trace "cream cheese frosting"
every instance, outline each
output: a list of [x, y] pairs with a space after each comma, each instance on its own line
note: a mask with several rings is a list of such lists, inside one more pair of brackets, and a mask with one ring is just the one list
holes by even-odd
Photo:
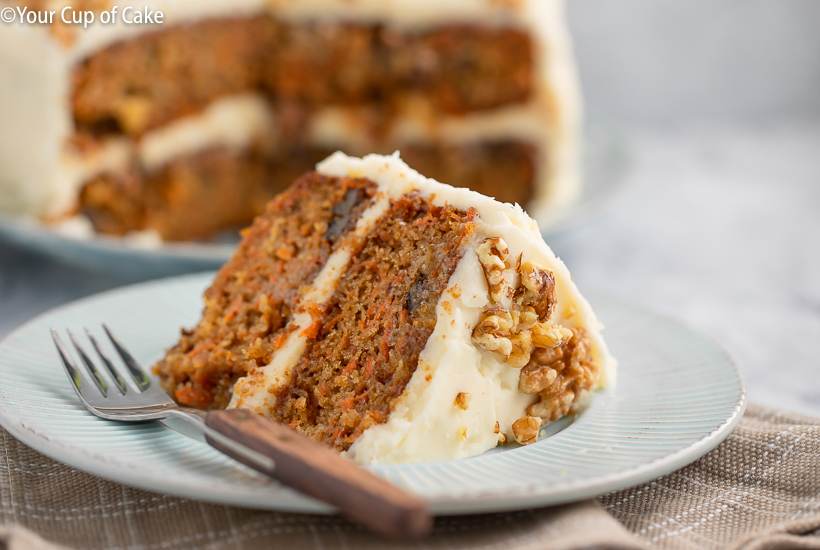
[[[475, 208], [478, 214], [475, 231], [465, 246], [465, 252], [436, 307], [436, 326], [419, 357], [417, 368], [386, 422], [367, 429], [347, 452], [352, 459], [364, 464], [438, 461], [474, 456], [495, 447], [499, 440], [498, 432], [511, 433], [512, 425], [538, 397], [518, 390], [520, 368], [514, 368], [500, 356], [476, 345], [471, 337], [483, 311], [490, 303], [488, 283], [476, 252], [477, 243], [485, 238], [502, 237], [513, 257], [523, 254], [526, 259], [551, 271], [555, 278], [556, 308], [551, 321], [569, 328], [584, 328], [590, 336], [591, 355], [601, 368], [595, 388], [614, 382], [615, 364], [600, 334], [601, 327], [587, 301], [581, 296], [566, 267], [552, 252], [542, 238], [536, 223], [517, 205], [505, 204], [466, 189], [455, 188], [425, 177], [406, 166], [397, 153], [391, 156], [369, 155], [362, 158], [349, 157], [337, 152], [317, 166], [317, 172], [328, 176], [366, 178], [377, 184], [377, 201], [360, 217], [351, 239], [364, 235], [386, 209], [388, 201], [415, 190], [439, 207], [448, 204], [459, 209]], [[302, 330], [310, 323], [310, 315], [301, 312], [296, 319], [297, 329], [291, 332], [283, 347], [275, 353], [270, 364], [253, 371], [236, 383], [232, 406], [253, 410], [264, 415], [275, 404], [274, 389], [283, 384], [304, 350], [307, 337]], [[345, 246], [332, 255], [306, 294], [306, 302], [322, 303], [328, 299], [351, 254]], [[510, 267], [503, 274], [516, 287], [518, 274]], [[459, 394], [463, 395], [461, 406], [453, 404]], [[511, 297], [502, 298], [509, 307]]]

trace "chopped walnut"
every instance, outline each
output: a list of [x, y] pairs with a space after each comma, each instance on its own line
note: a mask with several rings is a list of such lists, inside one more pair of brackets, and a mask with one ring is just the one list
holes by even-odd
[[513, 327], [513, 318], [510, 312], [504, 307], [499, 306], [497, 307], [490, 308], [484, 311], [484, 317], [477, 327], [486, 327], [498, 332], [509, 332]]
[[[492, 306], [486, 308], [472, 334], [472, 341], [486, 350], [503, 356], [509, 366], [522, 369], [519, 375], [518, 390], [527, 395], [538, 394], [539, 400], [527, 409], [527, 416], [513, 423], [513, 435], [518, 443], [527, 444], [535, 441], [540, 425], [557, 419], [573, 411], [577, 397], [594, 386], [600, 367], [590, 358], [590, 339], [583, 329], [565, 327], [548, 321], [556, 305], [555, 279], [553, 273], [523, 259], [523, 253], [517, 257], [514, 268], [519, 275], [520, 286], [516, 289], [507, 288], [513, 298], [509, 310], [497, 303], [505, 294], [503, 271], [509, 267], [509, 251], [503, 240], [495, 238], [482, 241], [476, 249], [488, 283]], [[506, 436], [496, 424], [495, 432], [499, 437], [500, 444], [506, 443]], [[565, 310], [570, 316], [578, 313], [573, 306], [566, 306]], [[455, 404], [461, 406], [457, 396]]]
[[555, 291], [555, 279], [553, 273], [537, 266], [532, 261], [522, 261], [518, 270], [520, 275], [521, 285], [515, 292], [515, 303], [520, 306], [531, 306], [540, 320], [545, 321], [551, 317], [556, 298]]
[[496, 421], [495, 424], [494, 429], [494, 433], [496, 434], [500, 433], [500, 425], [498, 421]]
[[548, 348], [554, 348], [569, 340], [573, 334], [571, 330], [565, 327], [546, 322], [541, 323], [537, 323], [533, 326], [532, 333], [532, 340], [537, 347]]
[[558, 371], [548, 366], [543, 366], [537, 363], [526, 365], [519, 376], [519, 391], [526, 394], [536, 394], [551, 386], [558, 377]]
[[526, 393], [538, 393], [540, 400], [527, 409], [527, 414], [539, 417], [545, 422], [554, 421], [571, 412], [578, 395], [593, 388], [599, 372], [599, 366], [590, 356], [590, 343], [588, 334], [582, 329], [571, 329], [571, 337], [555, 348], [537, 348], [533, 353], [530, 363], [523, 369], [519, 378], [519, 389]]
[[541, 396], [543, 398], [553, 397], [562, 393], [576, 380], [574, 378], [569, 372], [563, 371], [560, 376], [556, 377], [556, 380], [551, 384], [538, 392]]
[[485, 239], [478, 244], [476, 251], [479, 261], [483, 268], [488, 285], [491, 302], [495, 304], [499, 302], [505, 293], [506, 282], [503, 276], [503, 270], [510, 268], [509, 259], [509, 250], [504, 240], [499, 237]]
[[454, 405], [463, 410], [467, 410], [471, 397], [470, 393], [466, 392], [459, 392], [456, 397], [454, 401]]
[[564, 356], [564, 346], [560, 346], [555, 348], [537, 348], [533, 351], [531, 363], [543, 366], [549, 366], [558, 372], [561, 372], [564, 368], [564, 364], [561, 360]]
[[513, 320], [509, 311], [501, 307], [495, 307], [484, 312], [484, 316], [473, 331], [472, 340], [475, 344], [479, 345], [488, 351], [499, 353], [505, 357], [509, 357], [513, 350], [513, 345], [509, 337], [509, 332], [513, 326]]
[[527, 414], [543, 418], [547, 422], [556, 420], [566, 415], [569, 411], [572, 403], [575, 397], [575, 393], [571, 390], [564, 390], [563, 392], [551, 397], [542, 397], [540, 401], [528, 407]]
[[534, 416], [527, 416], [519, 419], [514, 422], [512, 428], [515, 439], [520, 445], [527, 445], [533, 443], [537, 440], [538, 432], [541, 425], [541, 419]]
[[507, 363], [514, 368], [521, 368], [527, 365], [530, 360], [533, 340], [531, 332], [527, 330], [508, 337], [512, 345], [512, 350], [507, 359]]
[[498, 434], [498, 445], [504, 446], [507, 442], [507, 436], [502, 432]]
[[512, 311], [513, 321], [514, 325], [518, 331], [529, 330], [538, 322], [538, 317], [533, 308], [529, 306], [527, 306], [520, 310], [516, 309]]

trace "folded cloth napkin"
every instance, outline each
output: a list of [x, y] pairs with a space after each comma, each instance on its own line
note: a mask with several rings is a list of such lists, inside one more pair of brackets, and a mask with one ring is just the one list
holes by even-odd
[[2, 430], [2, 455], [0, 459], [0, 549], [18, 550], [74, 548], [79, 549], [273, 549], [378, 549], [385, 548], [498, 549], [665, 548], [820, 549], [820, 420], [751, 405], [735, 431], [720, 446], [690, 466], [639, 486], [604, 495], [598, 499], [563, 506], [485, 515], [437, 518], [434, 534], [423, 541], [385, 541], [339, 518], [270, 512], [215, 505], [151, 493], [117, 484], [72, 469], [31, 450]]

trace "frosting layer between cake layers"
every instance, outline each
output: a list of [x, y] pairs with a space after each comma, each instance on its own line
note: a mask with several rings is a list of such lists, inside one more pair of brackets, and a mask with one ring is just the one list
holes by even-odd
[[[472, 457], [496, 446], [505, 436], [518, 438], [523, 424], [513, 427], [516, 422], [532, 413], [549, 420], [582, 407], [588, 391], [613, 382], [615, 365], [600, 334], [600, 326], [586, 300], [579, 293], [567, 269], [543, 241], [536, 224], [520, 207], [501, 203], [472, 191], [443, 185], [412, 170], [396, 154], [392, 156], [370, 155], [360, 159], [336, 153], [318, 165], [317, 171], [325, 176], [363, 178], [377, 185], [376, 201], [364, 211], [346, 242], [334, 252], [304, 294], [302, 310], [294, 316], [293, 329], [267, 366], [258, 367], [236, 383], [231, 406], [244, 408], [269, 416], [276, 405], [277, 390], [286, 386], [310, 339], [315, 335], [309, 330], [314, 320], [310, 312], [330, 300], [357, 248], [392, 202], [414, 192], [435, 206], [449, 206], [461, 211], [475, 210], [474, 227], [462, 245], [461, 258], [436, 303], [435, 327], [418, 358], [418, 364], [401, 395], [391, 404], [389, 418], [366, 429], [346, 452], [360, 463], [422, 462]], [[522, 368], [536, 351], [526, 344], [526, 357], [515, 365], [511, 354], [489, 349], [478, 341], [476, 331], [498, 308], [514, 314], [516, 323], [524, 324], [525, 309], [517, 307], [526, 277], [533, 265], [550, 272], [554, 278], [554, 305], [542, 326], [559, 332], [548, 333], [567, 342], [569, 331], [560, 336], [560, 327], [585, 331], [589, 358], [597, 367], [587, 388], [557, 408], [537, 408], [538, 394], [521, 392]], [[499, 271], [506, 290], [495, 294], [488, 281], [487, 242], [498, 242], [499, 237], [508, 249], [508, 260]]]

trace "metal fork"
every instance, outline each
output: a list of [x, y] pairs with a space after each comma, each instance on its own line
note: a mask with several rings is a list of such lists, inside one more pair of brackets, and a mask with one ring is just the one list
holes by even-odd
[[348, 518], [376, 532], [392, 537], [421, 537], [430, 531], [432, 520], [422, 501], [361, 468], [329, 448], [306, 437], [283, 425], [270, 421], [250, 412], [238, 409], [206, 411], [180, 407], [153, 381], [107, 326], [103, 324], [103, 329], [125, 366], [125, 375], [106, 354], [96, 338], [85, 328], [87, 337], [105, 369], [98, 368], [72, 332], [67, 333], [93, 385], [89, 383], [55, 330], [51, 329], [52, 336], [69, 379], [84, 406], [96, 416], [115, 421], [166, 421], [176, 419], [185, 423], [188, 430], [179, 430], [192, 437], [203, 436], [208, 444], [246, 465], [306, 494], [335, 506]]

